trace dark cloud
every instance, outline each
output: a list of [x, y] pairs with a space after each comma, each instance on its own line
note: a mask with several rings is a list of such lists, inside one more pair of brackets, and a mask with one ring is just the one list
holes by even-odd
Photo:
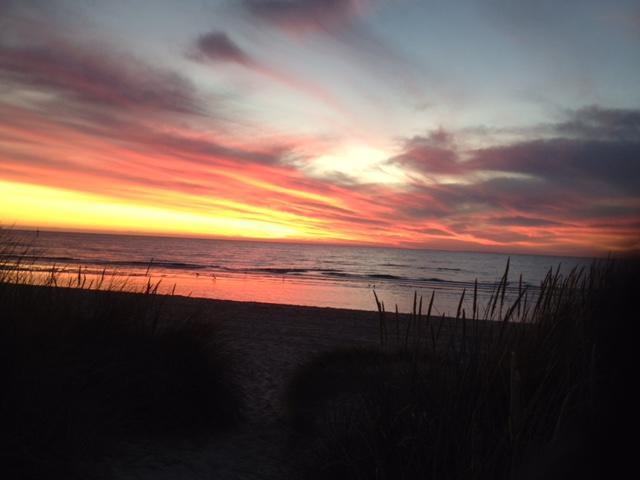
[[507, 211], [516, 212], [521, 216], [547, 217], [553, 219], [557, 218], [560, 213], [583, 206], [585, 202], [594, 202], [603, 197], [594, 196], [587, 192], [567, 186], [523, 178], [508, 178], [502, 177], [466, 184], [448, 184], [435, 187], [425, 186], [428, 192], [441, 203], [447, 205], [450, 210], [448, 216], [452, 217], [457, 215], [470, 216], [478, 215], [478, 219], [488, 215], [494, 216], [502, 214]]
[[[640, 190], [640, 110], [605, 109], [598, 107], [588, 107], [570, 113], [565, 121], [548, 125], [541, 130], [552, 133], [552, 138], [538, 138], [468, 151], [460, 151], [452, 134], [441, 129], [421, 137], [414, 137], [406, 141], [404, 151], [389, 161], [410, 168], [426, 176], [442, 174], [458, 177], [465, 182], [430, 187], [429, 192], [446, 205], [478, 206], [508, 208], [513, 205], [527, 212], [557, 206], [559, 202], [574, 202], [578, 199], [619, 199], [629, 197], [638, 198]], [[540, 132], [539, 126], [534, 132]]]
[[453, 135], [443, 129], [439, 129], [430, 133], [426, 136], [416, 136], [406, 141], [404, 147], [403, 153], [390, 159], [389, 162], [408, 167], [426, 175], [441, 174], [456, 174], [463, 173], [462, 167], [458, 161], [458, 156], [453, 143]]
[[593, 189], [601, 193], [629, 195], [640, 191], [640, 134], [640, 109], [608, 109], [597, 106], [591, 106], [567, 112], [567, 118], [560, 122], [537, 126], [528, 133], [521, 129], [518, 134], [535, 138], [502, 145], [497, 145], [465, 153], [471, 158], [464, 162], [464, 170], [468, 173], [488, 171], [528, 175], [545, 182], [561, 184], [568, 189]]
[[[406, 140], [403, 152], [389, 161], [421, 173], [404, 196], [388, 199], [394, 205], [398, 219], [413, 222], [437, 222], [445, 225], [454, 232], [493, 242], [513, 243], [560, 242], [568, 235], [583, 235], [585, 243], [591, 239], [585, 229], [607, 222], [621, 227], [600, 230], [597, 235], [616, 235], [621, 238], [638, 233], [637, 220], [640, 216], [640, 110], [626, 109], [609, 109], [593, 106], [567, 113], [565, 121], [535, 127], [528, 134], [528, 139], [471, 150], [461, 149], [464, 139], [442, 129]], [[441, 183], [436, 175], [452, 177], [458, 181]], [[523, 227], [529, 230], [526, 235], [516, 230]], [[572, 231], [565, 235], [556, 232]]]
[[560, 138], [556, 139], [528, 141], [505, 146], [488, 148], [475, 151], [472, 160], [465, 163], [465, 168], [472, 171], [493, 171], [531, 175], [543, 181], [560, 184], [569, 189], [576, 188], [593, 189], [612, 194], [616, 193], [633, 194], [640, 191], [640, 141], [603, 141]]
[[245, 65], [251, 65], [254, 63], [251, 57], [246, 53], [223, 32], [215, 31], [200, 36], [197, 41], [196, 46], [197, 50], [193, 56], [197, 59], [203, 59], [215, 61], [238, 63]]
[[189, 81], [174, 72], [156, 67], [152, 67], [126, 55], [116, 55], [109, 52], [79, 47], [75, 45], [56, 43], [17, 45], [0, 44], [0, 80], [18, 85], [22, 87], [27, 86], [47, 92], [55, 92], [73, 100], [78, 100], [87, 103], [124, 109], [133, 109], [179, 113], [202, 113], [194, 88]]
[[606, 109], [596, 106], [590, 106], [569, 113], [569, 119], [552, 127], [557, 134], [592, 140], [640, 141], [640, 110], [628, 109]]
[[609, 204], [602, 204], [597, 202], [597, 198], [592, 198], [585, 196], [583, 202], [571, 209], [571, 214], [573, 218], [584, 220], [614, 220], [635, 219], [640, 218], [640, 203], [637, 197], [635, 205]]
[[[431, 131], [426, 138], [423, 139], [433, 146], [443, 147], [452, 147], [454, 144], [454, 135], [450, 132], [441, 127], [436, 130]], [[416, 138], [422, 138], [420, 137], [413, 137]]]

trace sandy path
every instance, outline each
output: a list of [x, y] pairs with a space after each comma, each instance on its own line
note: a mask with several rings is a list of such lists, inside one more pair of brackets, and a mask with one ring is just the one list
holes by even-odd
[[208, 300], [173, 297], [167, 302], [166, 309], [179, 319], [194, 314], [197, 318], [217, 324], [236, 360], [236, 370], [247, 405], [247, 421], [235, 431], [216, 438], [196, 450], [189, 446], [177, 445], [131, 445], [136, 458], [116, 463], [117, 478], [128, 479], [212, 479], [266, 479], [287, 478], [293, 475], [290, 459], [286, 453], [288, 437], [283, 397], [287, 383], [297, 368], [315, 354], [339, 346], [378, 345], [378, 314], [373, 312]]

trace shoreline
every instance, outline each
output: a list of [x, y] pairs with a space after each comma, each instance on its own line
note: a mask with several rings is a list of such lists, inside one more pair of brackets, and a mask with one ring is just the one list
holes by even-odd
[[[401, 310], [411, 311], [411, 301], [415, 290], [426, 299], [435, 291], [434, 313], [454, 316], [463, 290], [477, 291], [479, 304], [486, 303], [499, 284], [508, 261], [511, 274], [506, 290], [508, 299], [518, 296], [521, 275], [522, 286], [535, 295], [550, 269], [559, 267], [556, 259], [542, 257], [489, 255], [479, 253], [401, 250], [379, 251], [314, 246], [296, 247], [284, 244], [276, 246], [230, 242], [216, 246], [192, 239], [166, 239], [162, 241], [99, 236], [92, 240], [72, 235], [43, 233], [32, 245], [17, 234], [20, 244], [33, 249], [20, 265], [27, 275], [46, 276], [53, 270], [64, 283], [100, 281], [105, 277], [108, 284], [115, 277], [143, 287], [148, 281], [159, 282], [162, 293], [175, 293], [180, 295], [219, 299], [376, 311], [373, 289], [392, 311], [396, 303]], [[567, 258], [561, 262], [563, 272], [586, 265], [584, 261]], [[470, 313], [471, 307], [468, 294], [465, 309]], [[8, 257], [8, 268], [17, 261]]]

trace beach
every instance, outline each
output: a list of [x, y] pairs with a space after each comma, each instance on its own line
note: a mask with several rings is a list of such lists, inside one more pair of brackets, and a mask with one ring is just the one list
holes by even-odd
[[[237, 360], [238, 373], [248, 398], [250, 417], [258, 419], [282, 414], [281, 395], [284, 387], [296, 368], [318, 353], [342, 347], [376, 347], [380, 345], [379, 322], [379, 312], [342, 309], [194, 298], [176, 295], [156, 295], [162, 306], [162, 313], [167, 322], [191, 319], [215, 325], [226, 346]], [[58, 292], [63, 291], [67, 302], [77, 302], [88, 297], [140, 296], [144, 294], [65, 288], [57, 288]], [[440, 343], [449, 342], [449, 336], [460, 330], [460, 322], [447, 316], [442, 323]], [[409, 318], [409, 314], [399, 314], [402, 332]], [[395, 316], [387, 313], [387, 322], [395, 322]], [[20, 288], [46, 289], [51, 287], [21, 286]], [[439, 323], [443, 318], [433, 319]]]
[[[196, 447], [186, 439], [175, 441], [160, 439], [131, 440], [122, 458], [111, 459], [108, 469], [113, 469], [116, 478], [147, 478], [152, 479], [195, 478], [285, 478], [293, 466], [290, 449], [290, 432], [284, 398], [287, 386], [297, 370], [317, 354], [338, 348], [375, 347], [379, 345], [379, 316], [377, 312], [261, 303], [228, 301], [165, 295], [153, 295], [151, 300], [156, 302], [166, 322], [198, 321], [214, 325], [217, 337], [233, 359], [233, 374], [239, 384], [245, 404], [245, 420], [239, 428], [220, 434], [216, 433]], [[136, 302], [150, 300], [142, 294], [22, 285], [12, 287], [18, 289], [39, 289], [41, 295], [57, 295], [60, 303], [98, 305], [124, 299]], [[442, 324], [442, 341], [455, 330], [455, 319], [446, 319]], [[402, 328], [410, 316], [399, 315]]]
[[[319, 478], [335, 467], [349, 477], [351, 471], [371, 469], [372, 450], [360, 457], [359, 449], [378, 441], [383, 451], [390, 451], [388, 476], [402, 468], [414, 479], [425, 463], [406, 465], [405, 456], [438, 465], [442, 454], [473, 462], [473, 428], [477, 410], [488, 427], [482, 433], [485, 444], [499, 452], [501, 460], [493, 463], [490, 456], [480, 467], [490, 476], [506, 474], [512, 454], [522, 469], [538, 468], [508, 440], [513, 422], [542, 429], [548, 438], [574, 435], [574, 424], [563, 419], [563, 402], [558, 402], [558, 389], [570, 389], [561, 376], [582, 357], [593, 363], [591, 339], [575, 341], [588, 323], [602, 318], [588, 303], [585, 288], [605, 299], [611, 290], [590, 287], [577, 272], [562, 280], [550, 277], [542, 289], [546, 296], [525, 314], [526, 323], [515, 322], [518, 303], [503, 305], [499, 288], [488, 314], [479, 314], [477, 318], [429, 316], [427, 299], [410, 313], [381, 312], [186, 297], [141, 290], [101, 290], [0, 282], [0, 294], [6, 319], [1, 325], [8, 402], [0, 412], [10, 429], [6, 440], [25, 435], [22, 445], [7, 444], [5, 454], [16, 461], [15, 471], [49, 472], [52, 465], [69, 478], [162, 479], [193, 478], [250, 479]], [[583, 423], [583, 415], [599, 415], [603, 408], [591, 410], [592, 389], [575, 399], [575, 422]], [[587, 363], [569, 378], [576, 384], [587, 385], [593, 370]], [[593, 433], [575, 448], [586, 449], [598, 443], [599, 433]], [[520, 401], [545, 412], [523, 417]], [[633, 283], [592, 275], [596, 282], [618, 282], [626, 288]], [[434, 422], [447, 435], [434, 441]], [[540, 470], [558, 471], [563, 463], [551, 463]], [[404, 446], [401, 439], [407, 436], [418, 440]], [[535, 454], [546, 460], [544, 449]]]
[[[199, 452], [192, 451], [183, 456], [178, 452], [177, 465], [164, 470], [160, 477], [152, 462], [147, 465], [133, 465], [134, 478], [181, 478], [185, 471], [200, 470], [202, 475], [218, 475], [222, 478], [286, 478], [292, 460], [286, 450], [289, 442], [284, 396], [287, 385], [296, 370], [316, 354], [340, 346], [374, 346], [378, 344], [377, 313], [364, 311], [201, 299], [175, 296], [167, 299], [167, 309], [173, 311], [178, 318], [188, 312], [194, 313], [202, 320], [218, 325], [228, 347], [237, 361], [234, 362], [247, 407], [247, 422], [240, 430], [225, 436], [214, 438], [210, 444]], [[164, 454], [175, 456], [177, 452], [171, 449]], [[165, 463], [166, 459], [158, 458], [159, 463]], [[126, 479], [126, 467], [123, 472]]]

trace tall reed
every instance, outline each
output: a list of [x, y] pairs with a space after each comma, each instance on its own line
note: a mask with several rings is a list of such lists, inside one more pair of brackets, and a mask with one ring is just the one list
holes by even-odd
[[414, 293], [410, 314], [389, 313], [380, 297], [374, 292], [378, 313], [379, 346], [377, 356], [370, 352], [359, 359], [356, 349], [347, 357], [345, 351], [326, 354], [322, 362], [310, 365], [298, 373], [321, 380], [315, 391], [330, 388], [318, 371], [332, 364], [331, 371], [344, 370], [340, 376], [362, 379], [362, 371], [368, 371], [366, 381], [358, 380], [359, 394], [349, 393], [349, 400], [308, 409], [307, 414], [317, 419], [315, 431], [305, 433], [314, 449], [306, 469], [306, 478], [465, 478], [492, 479], [560, 477], [561, 472], [588, 477], [593, 463], [575, 461], [571, 452], [590, 452], [600, 439], [593, 426], [609, 428], [612, 422], [603, 420], [616, 390], [608, 380], [621, 337], [628, 334], [626, 317], [640, 273], [635, 262], [595, 261], [590, 269], [574, 269], [563, 275], [559, 269], [550, 270], [537, 291], [531, 294], [518, 278], [516, 297], [508, 302], [509, 263], [488, 302], [480, 306], [475, 283], [469, 316], [463, 307], [467, 291], [462, 291], [455, 318], [432, 315], [435, 291], [426, 302]]

